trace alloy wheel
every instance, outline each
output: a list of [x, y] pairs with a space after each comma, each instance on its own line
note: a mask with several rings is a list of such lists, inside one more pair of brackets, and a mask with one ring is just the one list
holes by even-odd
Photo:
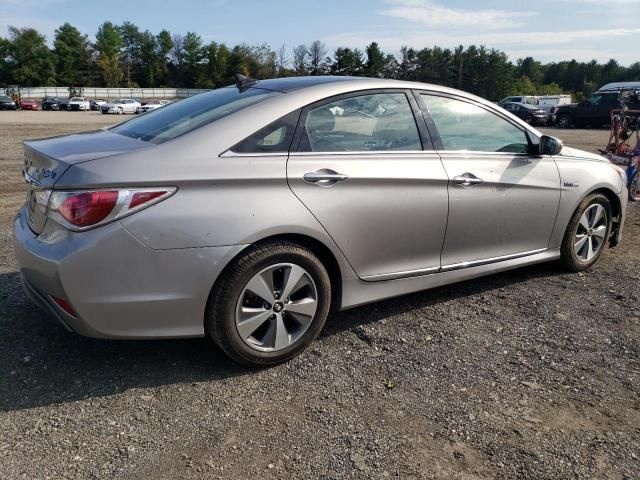
[[318, 293], [314, 280], [304, 268], [292, 263], [280, 263], [268, 267], [255, 274], [244, 287], [237, 303], [235, 321], [238, 334], [247, 345], [254, 349], [265, 352], [275, 352], [289, 347], [302, 337], [312, 323], [318, 307]]
[[604, 207], [598, 203], [594, 203], [585, 210], [580, 218], [576, 231], [574, 242], [574, 249], [576, 257], [583, 262], [588, 262], [594, 258], [600, 251], [604, 244], [608, 228], [608, 218]]

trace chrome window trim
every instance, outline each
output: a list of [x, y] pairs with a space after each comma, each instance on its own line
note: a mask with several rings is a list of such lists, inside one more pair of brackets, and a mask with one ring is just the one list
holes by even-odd
[[366, 150], [362, 151], [358, 151], [314, 152], [293, 152], [289, 155], [292, 157], [323, 156], [337, 155], [342, 156], [361, 156], [365, 155], [382, 156], [390, 156], [413, 155], [419, 157], [425, 156], [425, 154], [429, 156], [439, 157], [439, 153], [434, 150], [402, 150], [404, 151], [396, 150]]
[[231, 150], [228, 150], [219, 155], [220, 158], [235, 157], [286, 157], [289, 155], [288, 152], [269, 152], [241, 153], [235, 152]]

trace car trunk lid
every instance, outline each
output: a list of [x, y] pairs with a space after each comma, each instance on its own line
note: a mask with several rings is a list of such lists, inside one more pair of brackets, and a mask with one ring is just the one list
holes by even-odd
[[154, 146], [152, 144], [103, 130], [82, 133], [39, 140], [28, 140], [24, 142], [24, 166], [23, 171], [24, 177], [28, 184], [26, 205], [28, 210], [28, 224], [34, 233], [39, 234], [45, 226], [49, 197], [54, 186], [68, 168], [75, 164]]

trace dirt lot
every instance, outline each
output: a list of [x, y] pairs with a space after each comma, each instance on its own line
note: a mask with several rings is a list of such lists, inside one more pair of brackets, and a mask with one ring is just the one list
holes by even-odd
[[[640, 276], [640, 248], [635, 242], [640, 231], [640, 207], [629, 206], [625, 243], [606, 254], [591, 272], [567, 275], [551, 264], [528, 268], [387, 301], [337, 314], [330, 319], [324, 334], [307, 353], [285, 365], [258, 372], [233, 365], [207, 340], [136, 342], [95, 341], [67, 333], [23, 298], [11, 245], [9, 220], [22, 200], [23, 184], [20, 176], [21, 140], [107, 125], [121, 118], [96, 114], [53, 112], [4, 112], [0, 114], [0, 374], [0, 478], [372, 478], [512, 479], [583, 478], [640, 479], [640, 305], [637, 287]], [[594, 150], [606, 140], [606, 131], [552, 131], [573, 146]]]

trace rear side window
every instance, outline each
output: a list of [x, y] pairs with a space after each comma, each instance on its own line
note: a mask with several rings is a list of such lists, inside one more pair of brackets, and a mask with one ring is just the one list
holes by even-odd
[[209, 92], [193, 96], [151, 111], [140, 117], [131, 120], [110, 129], [112, 132], [149, 142], [159, 144], [190, 132], [240, 110], [274, 96], [283, 94], [277, 92], [255, 88], [250, 88], [241, 92], [237, 87], [226, 87]]
[[300, 151], [317, 152], [407, 150], [421, 150], [422, 146], [414, 116], [405, 93], [381, 93], [350, 97], [335, 101], [310, 110], [306, 119], [300, 145]]
[[233, 153], [244, 153], [248, 154], [255, 153], [288, 153], [290, 148], [295, 130], [300, 114], [300, 109], [288, 114], [253, 134], [230, 149]]
[[445, 97], [421, 94], [422, 99], [426, 105], [437, 129], [445, 150], [463, 150], [489, 152], [528, 153], [528, 142], [525, 132], [499, 116], [471, 103]]

